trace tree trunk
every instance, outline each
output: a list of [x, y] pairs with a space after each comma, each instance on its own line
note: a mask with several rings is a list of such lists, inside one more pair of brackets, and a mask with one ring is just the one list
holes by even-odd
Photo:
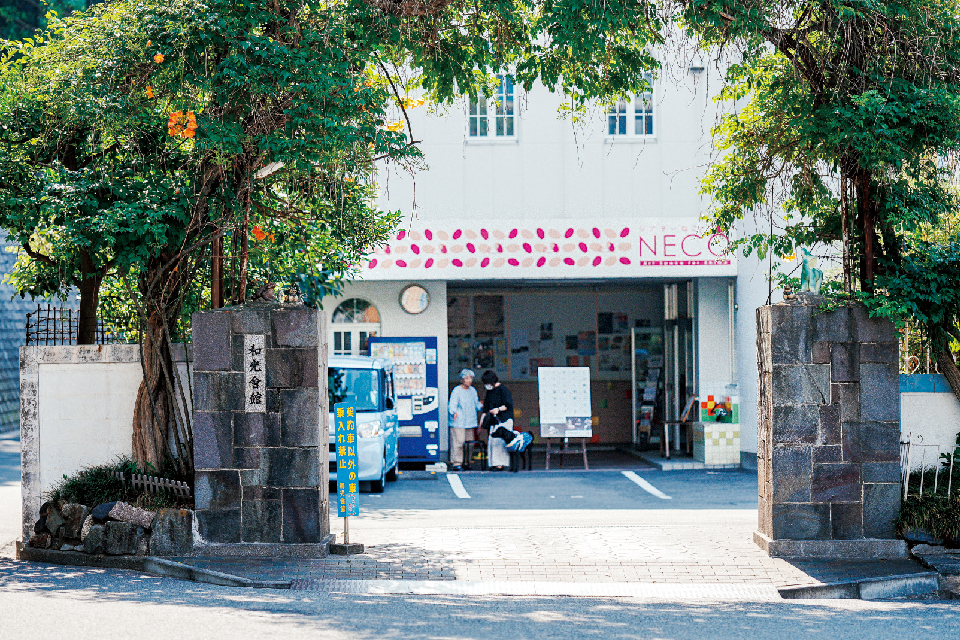
[[163, 360], [168, 357], [167, 349], [163, 349], [164, 341], [164, 331], [162, 313], [154, 312], [149, 317], [143, 335], [142, 367], [144, 372], [144, 378], [139, 388], [135, 407], [133, 438], [133, 458], [144, 470], [150, 465], [159, 470], [170, 458], [169, 439], [170, 410], [171, 400], [168, 382], [165, 377]]
[[158, 469], [173, 462], [180, 473], [189, 476], [192, 471], [192, 429], [183, 410], [190, 402], [182, 393], [171, 351], [170, 340], [182, 302], [180, 294], [189, 276], [186, 263], [174, 264], [173, 256], [165, 254], [152, 259], [140, 283], [143, 300], [143, 314], [140, 319], [143, 329], [141, 358], [143, 377], [136, 400], [133, 424], [133, 460], [144, 467], [151, 465]]
[[89, 273], [79, 282], [80, 302], [77, 333], [77, 344], [81, 345], [96, 344], [96, 338], [98, 323], [97, 313], [98, 309], [99, 290], [103, 278]]
[[80, 263], [81, 271], [80, 280], [77, 284], [80, 294], [80, 306], [78, 320], [77, 345], [96, 344], [97, 318], [99, 291], [106, 269], [96, 269], [89, 253], [81, 249], [80, 254]]
[[863, 268], [861, 274], [861, 290], [872, 293], [874, 286], [875, 256], [875, 231], [874, 204], [872, 200], [871, 177], [869, 172], [861, 169], [858, 173], [856, 181], [857, 197], [857, 206], [860, 214], [859, 216], [862, 227], [863, 241]]
[[935, 349], [935, 356], [937, 364], [940, 370], [946, 378], [955, 396], [960, 400], [960, 370], [955, 363], [953, 356], [948, 347]]

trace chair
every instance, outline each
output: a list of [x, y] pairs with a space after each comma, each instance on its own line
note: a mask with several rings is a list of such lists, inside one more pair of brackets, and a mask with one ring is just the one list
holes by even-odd
[[485, 448], [485, 443], [481, 440], [466, 440], [463, 446], [463, 455], [464, 463], [463, 468], [467, 470], [471, 469], [471, 465], [476, 448], [479, 449], [481, 456], [479, 462], [479, 470], [484, 471], [487, 467], [487, 460]]

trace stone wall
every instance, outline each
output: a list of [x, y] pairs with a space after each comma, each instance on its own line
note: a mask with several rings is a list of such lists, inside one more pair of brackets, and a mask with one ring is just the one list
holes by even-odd
[[758, 439], [759, 529], [754, 539], [772, 555], [794, 557], [901, 557], [907, 552], [903, 542], [895, 539], [893, 522], [899, 511], [901, 489], [899, 459], [900, 414], [897, 335], [891, 322], [870, 318], [863, 306], [844, 307], [824, 314], [818, 310], [823, 298], [806, 295], [758, 310]]
[[326, 349], [320, 312], [301, 306], [251, 305], [196, 313], [193, 320], [194, 370], [194, 434], [196, 519], [200, 538], [197, 549], [200, 554], [323, 555], [329, 536], [328, 493], [328, 420], [326, 378]]

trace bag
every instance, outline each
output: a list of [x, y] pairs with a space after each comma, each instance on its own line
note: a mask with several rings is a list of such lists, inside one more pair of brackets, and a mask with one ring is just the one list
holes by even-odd
[[534, 440], [533, 435], [529, 432], [524, 431], [517, 434], [517, 436], [510, 442], [506, 444], [507, 450], [511, 452], [520, 453], [524, 452]]
[[494, 430], [495, 428], [500, 422], [497, 416], [489, 413], [483, 415], [483, 420], [479, 427], [481, 429]]

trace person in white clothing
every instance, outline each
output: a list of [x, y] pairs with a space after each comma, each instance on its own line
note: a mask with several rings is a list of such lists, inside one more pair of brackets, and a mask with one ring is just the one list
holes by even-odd
[[462, 470], [464, 444], [467, 439], [467, 434], [478, 427], [478, 413], [482, 406], [479, 400], [477, 391], [472, 385], [474, 377], [474, 371], [464, 368], [460, 373], [460, 384], [452, 390], [448, 405], [449, 431], [449, 457], [452, 470], [457, 471]]

